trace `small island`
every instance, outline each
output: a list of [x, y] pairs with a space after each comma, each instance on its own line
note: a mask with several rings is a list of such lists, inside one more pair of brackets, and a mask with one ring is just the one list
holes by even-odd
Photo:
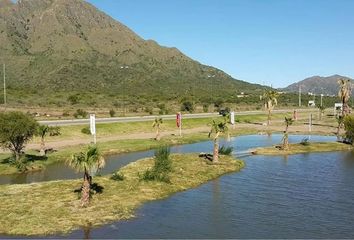
[[339, 142], [308, 142], [306, 143], [299, 143], [289, 144], [289, 148], [286, 150], [282, 149], [282, 147], [278, 145], [272, 146], [271, 147], [259, 148], [252, 150], [251, 149], [252, 154], [259, 155], [288, 155], [305, 153], [316, 152], [321, 152], [344, 151], [348, 151], [353, 150], [353, 146], [351, 145]]
[[193, 188], [227, 173], [240, 171], [244, 166], [244, 162], [225, 155], [219, 157], [219, 163], [214, 163], [195, 154], [174, 154], [170, 156], [173, 163], [168, 182], [158, 181], [145, 181], [141, 179], [145, 171], [152, 168], [154, 162], [153, 158], [143, 159], [132, 163], [122, 168], [114, 174], [94, 178], [95, 189], [96, 193], [92, 195], [90, 206], [80, 209], [80, 198], [78, 194], [82, 180], [66, 180], [16, 185], [0, 185], [1, 216], [0, 223], [0, 234], [31, 236], [47, 235], [57, 233], [64, 234], [84, 226], [96, 226], [119, 220], [133, 218], [135, 210], [145, 202], [167, 197], [177, 192]]

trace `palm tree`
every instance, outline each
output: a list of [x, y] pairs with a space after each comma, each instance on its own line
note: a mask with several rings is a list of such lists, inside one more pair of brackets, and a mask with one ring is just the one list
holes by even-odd
[[336, 117], [338, 125], [337, 126], [337, 131], [336, 136], [337, 134], [337, 139], [340, 140], [340, 130], [344, 122], [344, 117], [341, 115], [337, 115], [337, 117]]
[[227, 120], [226, 122], [224, 118], [223, 120], [224, 121], [218, 122], [214, 120], [213, 121], [210, 132], [209, 131], [209, 136], [210, 138], [212, 134], [216, 134], [214, 136], [214, 141], [213, 158], [213, 162], [216, 163], [218, 162], [219, 153], [218, 152], [219, 148], [219, 144], [218, 139], [221, 133], [228, 133]]
[[338, 80], [338, 83], [340, 87], [339, 90], [338, 95], [341, 100], [342, 106], [342, 115], [343, 117], [350, 113], [350, 109], [348, 103], [350, 99], [351, 92], [352, 90], [351, 81], [350, 79], [346, 79], [342, 78]]
[[68, 158], [67, 164], [79, 172], [84, 172], [84, 176], [83, 183], [81, 191], [81, 205], [84, 207], [88, 206], [90, 198], [90, 193], [92, 180], [92, 176], [89, 174], [96, 173], [98, 170], [103, 168], [105, 164], [105, 160], [101, 155], [96, 145], [91, 145], [85, 151], [78, 154], [74, 154], [69, 160]]
[[163, 119], [160, 117], [156, 117], [153, 123], [152, 127], [155, 128], [156, 128], [156, 135], [155, 140], [159, 141], [160, 139], [160, 129], [162, 122], [163, 124]]
[[46, 155], [45, 142], [45, 138], [48, 134], [51, 136], [57, 136], [61, 134], [60, 131], [60, 127], [53, 127], [46, 125], [39, 125], [39, 127], [37, 129], [36, 135], [40, 137], [41, 139], [40, 150], [40, 154], [41, 156], [45, 156]]
[[283, 140], [283, 144], [282, 149], [285, 150], [289, 150], [289, 145], [288, 134], [288, 130], [289, 126], [293, 124], [294, 120], [290, 117], [285, 117], [285, 123], [286, 127], [284, 133]]
[[277, 100], [278, 94], [276, 91], [272, 90], [269, 90], [265, 92], [261, 98], [264, 102], [264, 106], [265, 108], [268, 112], [268, 116], [267, 125], [270, 125], [271, 117], [271, 113], [274, 108], [277, 104]]

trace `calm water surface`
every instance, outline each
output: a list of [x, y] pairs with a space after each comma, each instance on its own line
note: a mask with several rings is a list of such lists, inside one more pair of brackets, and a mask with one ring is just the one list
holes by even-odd
[[[0, 184], [18, 184], [38, 182], [56, 180], [81, 178], [83, 174], [75, 172], [72, 168], [67, 166], [62, 161], [54, 164], [47, 166], [45, 170], [41, 171], [7, 175], [0, 175]], [[225, 144], [234, 146], [236, 152], [242, 152], [255, 147], [267, 146], [279, 143], [282, 137], [281, 135], [273, 135], [272, 137], [257, 135], [250, 135], [233, 138], [231, 142], [225, 142]], [[110, 174], [121, 167], [139, 159], [153, 156], [154, 151], [142, 151], [112, 156], [107, 158], [105, 167], [99, 174]], [[211, 152], [212, 148], [212, 142], [210, 141], [178, 146], [171, 147], [171, 152], [177, 153], [196, 152]], [[316, 136], [312, 136], [311, 141], [335, 141], [335, 137]], [[290, 136], [290, 142], [299, 142], [306, 136], [300, 135], [298, 136]]]
[[[286, 157], [282, 156], [253, 156], [243, 157], [247, 166], [239, 173], [230, 174], [209, 182], [197, 188], [175, 194], [167, 199], [147, 203], [137, 210], [137, 217], [131, 220], [117, 222], [97, 228], [91, 228], [81, 229], [64, 236], [50, 236], [54, 238], [200, 238], [354, 238], [354, 154], [349, 152], [299, 154]], [[280, 142], [282, 136], [275, 135], [271, 137], [263, 136], [245, 136], [234, 138], [230, 144], [235, 146], [237, 152], [242, 152], [250, 148], [266, 146]], [[172, 148], [174, 152], [193, 152], [210, 151], [212, 145], [211, 141]], [[121, 161], [123, 165], [138, 158], [152, 155], [152, 151], [120, 155], [109, 161], [113, 168], [113, 162]], [[312, 137], [312, 141], [335, 141], [334, 137]], [[290, 142], [299, 142], [305, 136], [290, 136]]]

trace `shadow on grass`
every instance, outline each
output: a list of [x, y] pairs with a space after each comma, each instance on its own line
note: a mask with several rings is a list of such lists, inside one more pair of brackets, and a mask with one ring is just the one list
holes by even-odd
[[[104, 187], [96, 183], [92, 183], [91, 186], [91, 191], [95, 194], [102, 194], [104, 189]], [[74, 190], [74, 194], [75, 193], [81, 194], [82, 188], [82, 187], [79, 188]]]
[[41, 156], [29, 154], [26, 154], [25, 156], [25, 160], [28, 162], [43, 161], [45, 161], [49, 158], [46, 156]]

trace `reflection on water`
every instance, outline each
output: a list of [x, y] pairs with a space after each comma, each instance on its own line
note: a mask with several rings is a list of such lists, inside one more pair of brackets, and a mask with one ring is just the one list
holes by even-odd
[[[96, 228], [83, 228], [65, 236], [49, 236], [53, 238], [162, 238], [293, 238], [354, 238], [354, 187], [354, 154], [349, 152], [301, 154], [288, 156], [253, 156], [245, 157], [246, 166], [241, 172], [227, 175], [207, 183], [197, 188], [175, 194], [169, 198], [147, 203], [137, 210], [137, 218], [126, 221], [116, 222]], [[279, 143], [281, 136], [274, 135], [270, 138], [263, 136], [246, 136], [234, 138], [229, 144], [235, 147], [236, 151], [244, 151], [251, 148]], [[211, 141], [189, 145], [174, 147], [172, 152], [191, 152], [210, 151], [212, 145]], [[113, 167], [113, 162], [119, 162], [123, 165], [138, 158], [145, 156], [152, 155], [152, 151], [121, 155], [111, 159]], [[313, 136], [312, 141], [332, 141], [336, 138], [326, 137], [318, 139]], [[300, 141], [304, 136], [290, 136], [291, 142]]]
[[[337, 152], [291, 155], [287, 159], [283, 157], [253, 156], [246, 159], [246, 168], [239, 173], [227, 175], [205, 184], [198, 188], [176, 194], [167, 199], [150, 202], [141, 207], [137, 213], [138, 217], [128, 221], [122, 221], [91, 229], [91, 238], [272, 238], [354, 238], [354, 230], [351, 226], [354, 222], [354, 190], [352, 186], [354, 181], [354, 154], [349, 152]], [[76, 231], [65, 237], [75, 238], [84, 236], [82, 231]]]
[[[46, 170], [19, 174], [5, 175], [0, 175], [0, 184], [17, 184], [66, 179], [82, 178], [82, 174], [77, 173], [72, 169], [66, 166], [64, 162], [60, 162], [55, 164], [47, 166]], [[268, 146], [279, 143], [281, 141], [282, 135], [275, 134], [270, 136], [262, 135], [250, 135], [231, 138], [231, 142], [221, 141], [221, 145], [223, 144], [234, 147], [236, 153], [241, 153], [246, 151], [251, 148], [266, 146]], [[144, 151], [124, 154], [108, 157], [106, 160], [106, 164], [105, 168], [99, 174], [109, 174], [127, 164], [138, 159], [153, 156], [154, 151]], [[171, 152], [175, 153], [196, 152], [211, 152], [213, 142], [209, 141], [192, 144], [183, 145], [171, 147]], [[335, 141], [336, 137], [316, 136], [312, 136], [311, 141]], [[289, 142], [299, 142], [306, 136], [302, 135], [297, 135], [293, 136], [289, 136]]]

